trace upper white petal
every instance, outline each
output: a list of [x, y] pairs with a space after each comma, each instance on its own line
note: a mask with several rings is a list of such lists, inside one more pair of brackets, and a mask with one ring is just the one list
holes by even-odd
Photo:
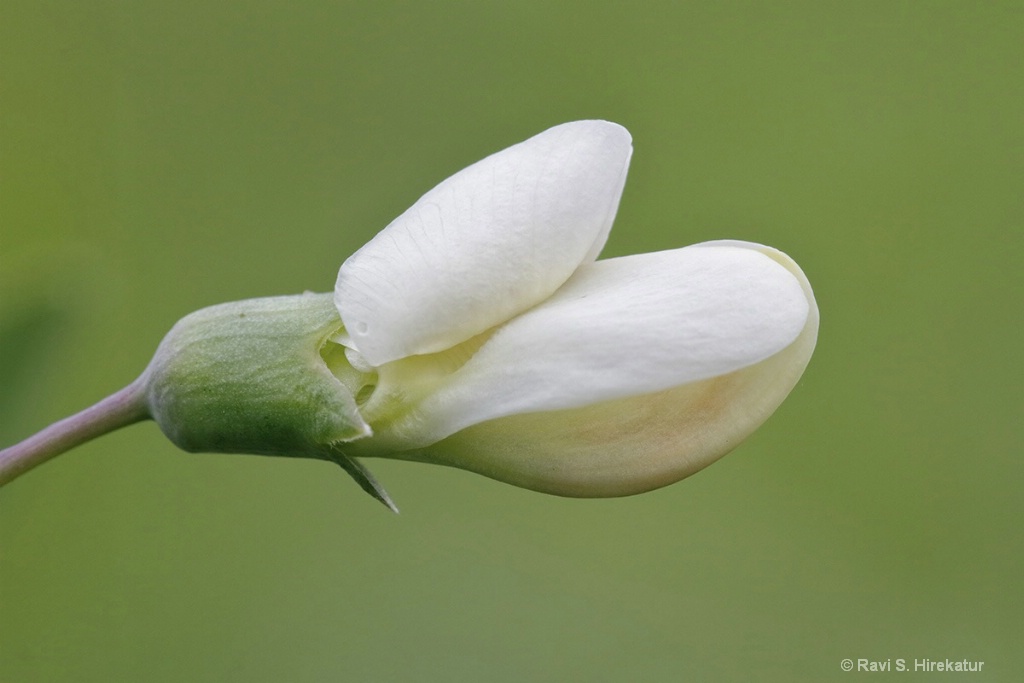
[[580, 264], [594, 260], [606, 241], [621, 195], [632, 149], [629, 133], [619, 125], [602, 121], [583, 121], [559, 125], [462, 170], [431, 190], [341, 265], [334, 297], [350, 343], [374, 367], [410, 355], [441, 351], [498, 324], [546, 299], [570, 277]]
[[811, 305], [799, 279], [758, 245], [730, 241], [612, 259], [585, 265], [550, 299], [499, 328], [474, 356], [423, 402], [416, 414], [421, 444], [430, 443], [474, 424], [508, 415], [574, 408], [612, 399], [650, 393], [733, 372], [774, 355], [794, 341], [805, 326]]

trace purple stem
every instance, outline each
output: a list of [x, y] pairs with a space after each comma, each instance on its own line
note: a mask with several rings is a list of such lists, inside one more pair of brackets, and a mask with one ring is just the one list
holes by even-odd
[[140, 378], [128, 386], [80, 412], [55, 423], [21, 442], [0, 451], [0, 487], [33, 468], [66, 451], [99, 436], [150, 417], [145, 398], [145, 384]]

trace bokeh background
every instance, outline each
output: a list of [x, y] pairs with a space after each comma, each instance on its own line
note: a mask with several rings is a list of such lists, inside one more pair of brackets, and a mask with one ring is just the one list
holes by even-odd
[[863, 678], [840, 670], [842, 658], [984, 660], [981, 674], [916, 674], [913, 680], [1011, 681], [1024, 677], [1022, 250], [1024, 243], [1024, 11], [1020, 2], [325, 2], [155, 2], [3, 0], [0, 23], [0, 444], [11, 443], [130, 382], [175, 320], [198, 307], [235, 299], [331, 288], [341, 261], [439, 180], [475, 160], [565, 120], [603, 117], [627, 125], [636, 143], [631, 173], [606, 255], [621, 255], [728, 237], [769, 243], [795, 256], [814, 284], [823, 317], [818, 349], [801, 384], [771, 420], [737, 451], [689, 480], [650, 494], [618, 500], [567, 500], [520, 490], [460, 471], [393, 461], [368, 462], [404, 511], [392, 516], [326, 462], [178, 453], [151, 423], [133, 426], [67, 454], [0, 491], [0, 681], [821, 681]]

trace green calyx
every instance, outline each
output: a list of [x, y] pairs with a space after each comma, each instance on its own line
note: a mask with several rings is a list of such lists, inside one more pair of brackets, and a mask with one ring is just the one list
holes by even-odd
[[167, 437], [186, 452], [244, 453], [315, 458], [333, 461], [345, 468], [366, 490], [393, 509], [389, 498], [360, 464], [342, 453], [342, 445], [373, 433], [360, 414], [352, 391], [330, 371], [322, 353], [329, 338], [343, 328], [331, 294], [307, 294], [240, 301], [205, 308], [181, 319], [163, 340], [143, 377], [149, 411]]

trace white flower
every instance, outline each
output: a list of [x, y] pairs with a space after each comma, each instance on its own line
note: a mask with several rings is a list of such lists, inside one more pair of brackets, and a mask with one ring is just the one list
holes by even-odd
[[632, 150], [627, 130], [600, 120], [560, 125], [462, 170], [430, 191], [342, 265], [334, 292], [246, 300], [209, 307], [183, 317], [164, 338], [145, 372], [128, 387], [0, 452], [0, 485], [90, 438], [150, 417], [177, 446], [191, 452], [231, 452], [327, 459], [341, 465], [366, 491], [397, 511], [389, 497], [356, 457], [383, 456], [457, 466], [523, 487], [569, 496], [625, 496], [675, 482], [724, 455], [768, 418], [797, 382], [813, 352], [819, 317], [810, 286], [795, 262], [774, 249], [740, 241], [711, 242], [675, 250], [596, 261], [614, 220]]
[[596, 261], [614, 219], [632, 151], [630, 134], [616, 123], [583, 121], [557, 126], [468, 167], [431, 190], [342, 265], [333, 297], [344, 326], [322, 352], [330, 368], [355, 397], [360, 415], [374, 434], [343, 444], [350, 456], [383, 456], [453, 465], [531, 489], [569, 496], [614, 496], [640, 492], [675, 482], [721, 457], [763, 423], [792, 389], [809, 360], [817, 338], [818, 312], [808, 281], [792, 259], [769, 247], [738, 241], [709, 242], [679, 249]]

